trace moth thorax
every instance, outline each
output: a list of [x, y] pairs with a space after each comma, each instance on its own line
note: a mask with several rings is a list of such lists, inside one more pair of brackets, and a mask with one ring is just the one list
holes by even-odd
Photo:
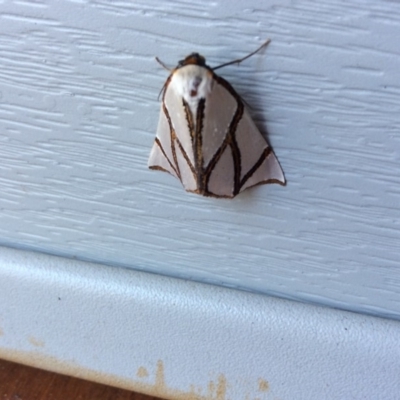
[[178, 95], [182, 97], [189, 106], [194, 120], [196, 119], [197, 107], [200, 100], [207, 97], [211, 90], [212, 82], [212, 73], [207, 69], [201, 66], [195, 65], [187, 65], [177, 69], [172, 76], [171, 84]]

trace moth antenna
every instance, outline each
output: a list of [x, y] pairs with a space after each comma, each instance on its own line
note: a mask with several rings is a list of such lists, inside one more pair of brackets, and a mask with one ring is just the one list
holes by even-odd
[[158, 95], [157, 100], [160, 100], [160, 97], [164, 91], [165, 91], [168, 80], [163, 86], [160, 91]]
[[[165, 69], [171, 73], [172, 71], [173, 70], [169, 68], [157, 57], [155, 57], [156, 61]], [[168, 80], [163, 86], [159, 93], [158, 98], [159, 101], [161, 95], [164, 91], [166, 87]]]
[[225, 63], [211, 69], [214, 70], [230, 65], [234, 64], [238, 64], [252, 56], [264, 48], [270, 43], [271, 39], [267, 39], [261, 46], [254, 51], [242, 58]]
[[165, 64], [157, 57], [155, 57], [156, 61], [165, 69], [170, 72], [172, 71], [171, 69], [166, 66], [166, 64]]

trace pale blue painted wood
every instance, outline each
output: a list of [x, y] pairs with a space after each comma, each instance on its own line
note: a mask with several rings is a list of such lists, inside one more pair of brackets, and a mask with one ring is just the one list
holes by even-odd
[[397, 400], [400, 389], [400, 322], [303, 304], [281, 299], [119, 268], [114, 268], [39, 254], [0, 248], [0, 357], [59, 372], [146, 393], [171, 400], [245, 400], [294, 399], [299, 400], [374, 399]]
[[[400, 3], [389, 1], [350, 2], [339, 0], [318, 2], [244, 1], [47, 1], [37, 2], [0, 2], [0, 11], [0, 215], [0, 244], [105, 263], [217, 284], [399, 318], [400, 159], [400, 50], [399, 43]], [[267, 50], [241, 64], [220, 70], [249, 104], [261, 130], [266, 132], [286, 175], [289, 185], [261, 187], [243, 194], [233, 201], [206, 199], [185, 193], [175, 178], [146, 169], [147, 158], [155, 135], [159, 109], [157, 96], [168, 74], [153, 60], [156, 55], [171, 66], [192, 50], [202, 52], [212, 66], [242, 56], [257, 47], [267, 36], [273, 40]]]

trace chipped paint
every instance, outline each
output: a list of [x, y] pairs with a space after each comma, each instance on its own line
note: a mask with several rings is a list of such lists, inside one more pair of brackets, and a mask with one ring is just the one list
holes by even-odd
[[158, 360], [157, 365], [156, 375], [155, 386], [160, 389], [162, 389], [166, 387], [165, 380], [164, 366], [162, 361], [160, 360]]
[[[6, 349], [0, 347], [0, 358], [10, 361], [47, 370], [53, 372], [104, 384], [153, 396], [174, 400], [228, 400], [227, 395], [227, 389], [229, 385], [226, 377], [222, 374], [218, 375], [217, 380], [211, 380], [207, 386], [207, 394], [202, 394], [203, 390], [192, 385], [188, 391], [183, 391], [168, 387], [166, 383], [164, 364], [162, 360], [158, 360], [156, 366], [154, 373], [154, 384], [141, 382], [134, 379], [123, 378], [112, 374], [108, 374], [86, 368], [74, 362], [65, 362], [57, 359], [51, 356], [45, 355], [37, 351], [27, 352]], [[149, 370], [142, 366], [137, 369], [136, 377], [143, 378], [150, 376]], [[34, 342], [37, 347], [42, 347], [42, 342], [30, 336], [29, 341], [32, 345]], [[270, 386], [265, 380], [259, 380], [259, 389]], [[259, 398], [247, 398], [250, 400], [256, 400]]]
[[139, 367], [137, 372], [136, 375], [137, 377], [142, 378], [146, 378], [150, 375], [149, 374], [146, 368], [144, 367]]
[[224, 400], [226, 396], [227, 386], [227, 380], [225, 376], [221, 374], [218, 378], [218, 381], [216, 389], [216, 399], [219, 400]]
[[261, 378], [260, 377], [258, 381], [259, 385], [259, 391], [263, 392], [267, 392], [269, 389], [269, 383], [265, 380]]
[[28, 337], [28, 339], [30, 344], [36, 347], [43, 347], [45, 346], [45, 342], [38, 339], [32, 336]]
[[226, 397], [227, 384], [227, 380], [225, 376], [223, 374], [219, 374], [216, 384], [214, 381], [210, 381], [208, 385], [208, 389], [207, 398], [219, 400], [224, 400]]

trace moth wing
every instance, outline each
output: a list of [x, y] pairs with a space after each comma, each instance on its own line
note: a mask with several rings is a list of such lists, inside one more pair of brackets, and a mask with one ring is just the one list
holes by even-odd
[[212, 195], [218, 197], [227, 197], [232, 198], [235, 194], [235, 164], [234, 159], [232, 153], [231, 147], [227, 146], [223, 151], [217, 163], [211, 173], [208, 182], [208, 192]]
[[149, 168], [154, 169], [159, 169], [168, 172], [179, 179], [187, 191], [194, 191], [197, 189], [197, 185], [193, 169], [193, 163], [194, 157], [191, 137], [183, 105], [182, 98], [178, 96], [170, 85], [167, 83], [165, 89], [159, 120], [155, 142], [151, 151], [148, 163]]
[[238, 106], [237, 101], [225, 87], [225, 81], [218, 77], [213, 80], [211, 92], [207, 95], [205, 103], [205, 117], [203, 122], [202, 141], [203, 164], [206, 170], [218, 152], [222, 150], [221, 156], [219, 157], [218, 161], [212, 169], [209, 176], [207, 190], [210, 194], [219, 197], [234, 197], [234, 178], [235, 174], [234, 161], [231, 148], [227, 143], [227, 139], [229, 134], [229, 128]]
[[178, 174], [174, 160], [172, 149], [172, 140], [170, 128], [166, 115], [162, 106], [160, 113], [156, 137], [155, 141], [151, 150], [148, 162], [148, 167], [152, 169], [157, 169], [162, 170], [168, 172], [174, 176], [178, 178]]
[[238, 105], [236, 100], [221, 83], [222, 78], [218, 77], [218, 80], [214, 79], [210, 93], [208, 93], [205, 103], [205, 117], [203, 121], [202, 146], [203, 158], [203, 164], [206, 167], [214, 156], [216, 152], [221, 146], [225, 140], [229, 132], [229, 127], [234, 116]]
[[[206, 100], [205, 114], [203, 134], [203, 150], [204, 164], [206, 168], [217, 152], [222, 151], [218, 161], [213, 168], [208, 180], [208, 190], [210, 194], [220, 197], [233, 197], [240, 192], [252, 186], [265, 183], [278, 183], [285, 184], [284, 174], [271, 148], [255, 124], [239, 96], [227, 81], [216, 75], [212, 89]], [[234, 149], [233, 140], [237, 145], [238, 152]], [[239, 171], [240, 176], [236, 177]]]
[[173, 132], [172, 146], [175, 164], [181, 181], [184, 187], [188, 191], [196, 191], [197, 185], [194, 168], [194, 160], [193, 143], [184, 106], [182, 97], [177, 93], [171, 85], [167, 85], [164, 96], [163, 101], [164, 110], [171, 125], [170, 128]]
[[252, 119], [247, 109], [245, 108], [241, 119], [237, 127], [235, 137], [240, 150], [241, 160], [240, 192], [246, 189], [259, 184], [276, 183], [285, 184], [285, 177], [278, 161], [270, 146], [260, 132]]

